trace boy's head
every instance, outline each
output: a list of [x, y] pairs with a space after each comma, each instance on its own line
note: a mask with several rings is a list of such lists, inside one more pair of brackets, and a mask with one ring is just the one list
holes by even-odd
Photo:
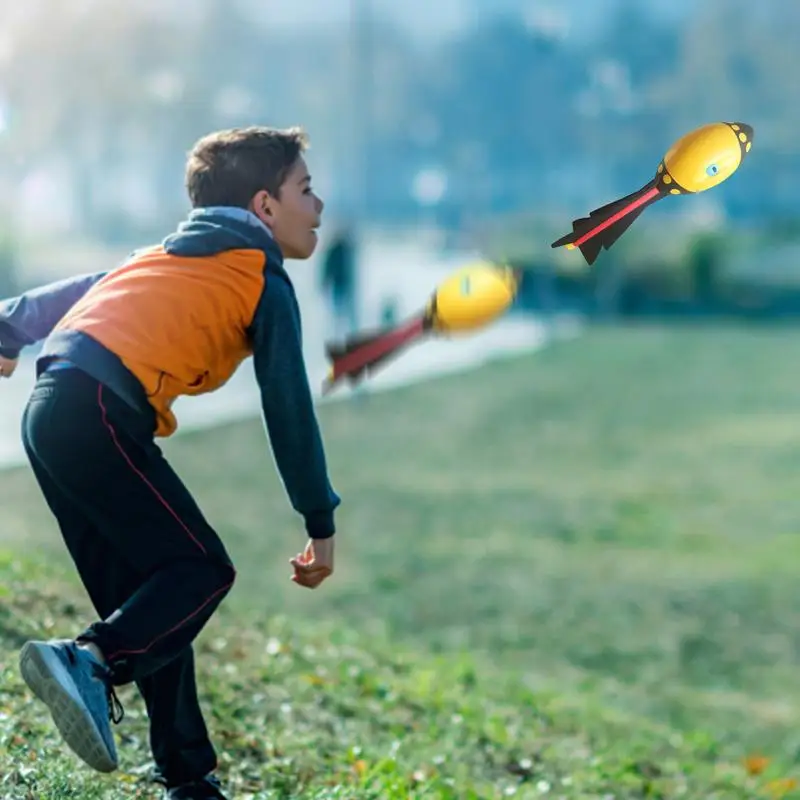
[[191, 148], [186, 167], [186, 187], [193, 207], [230, 206], [248, 209], [268, 226], [286, 258], [305, 259], [311, 256], [317, 245], [317, 233], [324, 204], [311, 190], [311, 180], [303, 155], [309, 142], [301, 128], [278, 129], [258, 126], [220, 131], [204, 136]]

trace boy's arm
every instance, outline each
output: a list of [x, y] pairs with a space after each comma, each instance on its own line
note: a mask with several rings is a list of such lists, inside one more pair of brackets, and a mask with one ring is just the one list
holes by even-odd
[[276, 465], [293, 508], [304, 517], [306, 530], [310, 538], [327, 538], [335, 534], [334, 511], [341, 501], [329, 482], [325, 454], [306, 371], [302, 348], [300, 314], [293, 288], [279, 276], [269, 275], [250, 332], [253, 343], [254, 368], [261, 393], [263, 414]]
[[68, 278], [36, 288], [17, 297], [0, 302], [0, 356], [11, 359], [17, 358], [21, 350], [26, 346], [34, 344], [46, 338], [54, 327], [73, 305], [99, 280], [107, 273], [101, 272]]

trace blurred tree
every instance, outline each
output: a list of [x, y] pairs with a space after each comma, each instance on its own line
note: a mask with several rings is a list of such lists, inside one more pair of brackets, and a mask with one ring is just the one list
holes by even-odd
[[[89, 235], [117, 239], [165, 229], [185, 210], [182, 176], [184, 153], [198, 136], [214, 128], [253, 123], [304, 124], [311, 132], [315, 159], [335, 200], [353, 202], [354, 157], [363, 150], [368, 160], [369, 211], [373, 219], [412, 220], [417, 208], [410, 188], [418, 171], [433, 167], [448, 175], [443, 207], [449, 220], [555, 206], [564, 197], [604, 200], [645, 180], [673, 138], [708, 120], [738, 118], [755, 124], [761, 170], [747, 169], [720, 195], [733, 213], [752, 216], [794, 212], [800, 152], [796, 138], [800, 85], [790, 80], [795, 63], [793, 31], [800, 31], [800, 5], [771, 1], [752, 7], [741, 0], [705, 0], [678, 29], [656, 20], [636, 0], [623, 0], [596, 41], [587, 43], [560, 38], [560, 32], [521, 16], [491, 16], [448, 40], [413, 41], [385, 19], [372, 18], [367, 29], [370, 74], [354, 77], [347, 27], [276, 31], [253, 13], [253, 0], [195, 0], [190, 14], [175, 0], [111, 3], [101, 0], [30, 0], [5, 19], [0, 41], [0, 110], [7, 125], [0, 140], [0, 182], [13, 186], [36, 168], [58, 166], [70, 171], [82, 228]], [[362, 135], [351, 86], [365, 88], [370, 112]]]
[[[245, 124], [302, 124], [321, 131], [336, 113], [338, 70], [330, 63], [341, 55], [333, 48], [316, 50], [329, 77], [328, 92], [303, 90], [320, 82], [309, 80], [308, 39], [298, 35], [289, 41], [254, 24], [233, 1], [207, 0], [194, 4], [194, 13], [175, 17], [156, 4], [61, 3], [57, 0], [40, 0], [14, 31], [13, 46], [0, 66], [0, 80], [13, 122], [11, 133], [2, 144], [17, 181], [34, 166], [61, 162], [69, 170], [83, 230], [94, 236], [118, 235], [137, 210], [145, 225], [163, 231], [187, 206], [182, 187], [184, 154], [196, 138], [212, 129]], [[131, 186], [141, 195], [137, 207]], [[324, 149], [324, 134], [316, 140]]]
[[601, 36], [589, 46], [585, 55], [589, 82], [581, 94], [583, 111], [592, 109], [592, 115], [580, 129], [582, 135], [577, 145], [606, 167], [614, 192], [627, 193], [646, 180], [655, 169], [662, 155], [658, 147], [667, 147], [675, 137], [674, 126], [668, 107], [653, 101], [651, 89], [653, 85], [675, 73], [681, 42], [679, 27], [658, 21], [636, 0], [623, 0], [617, 6]]
[[562, 45], [561, 41], [512, 17], [497, 16], [479, 28], [472, 29], [433, 53], [417, 85], [418, 103], [416, 112], [421, 119], [431, 120], [439, 134], [431, 147], [437, 158], [459, 178], [456, 187], [460, 201], [473, 211], [510, 210], [538, 202], [547, 173], [576, 150], [579, 125], [570, 101], [584, 72], [580, 61]]
[[692, 277], [695, 301], [706, 310], [713, 310], [717, 300], [720, 272], [724, 264], [725, 250], [724, 236], [713, 233], [705, 233], [694, 236], [689, 244], [688, 257], [688, 266]]
[[800, 84], [787, 78], [796, 70], [796, 50], [794, 37], [786, 35], [788, 31], [800, 31], [800, 11], [795, 3], [765, 4], [761, 7], [738, 0], [705, 0], [684, 26], [679, 56], [674, 73], [658, 80], [652, 88], [654, 97], [664, 109], [670, 110], [675, 124], [687, 127], [718, 119], [758, 120], [756, 128], [760, 148], [784, 147], [797, 151], [796, 131], [800, 108]]

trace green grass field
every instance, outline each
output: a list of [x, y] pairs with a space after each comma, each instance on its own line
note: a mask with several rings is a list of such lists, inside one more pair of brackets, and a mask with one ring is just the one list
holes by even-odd
[[[290, 583], [288, 559], [305, 543], [300, 524], [284, 498], [259, 421], [240, 423], [166, 442], [165, 449], [224, 538], [239, 567], [239, 583], [198, 643], [205, 702], [226, 779], [238, 798], [362, 799], [548, 797], [569, 800], [791, 797], [791, 780], [800, 776], [800, 380], [795, 364], [800, 332], [701, 329], [602, 329], [530, 357], [508, 360], [476, 372], [320, 409], [334, 483], [342, 495], [336, 576], [315, 593]], [[69, 570], [57, 533], [27, 470], [4, 472], [0, 628], [0, 798], [53, 799], [155, 797], [143, 778], [147, 737], [143, 707], [129, 690], [120, 693], [128, 713], [121, 729], [122, 772], [110, 778], [95, 776], [63, 752], [45, 713], [30, 701], [17, 674], [16, 653], [24, 637], [75, 635], [91, 614]], [[742, 760], [759, 753], [770, 761], [764, 774], [750, 776]]]

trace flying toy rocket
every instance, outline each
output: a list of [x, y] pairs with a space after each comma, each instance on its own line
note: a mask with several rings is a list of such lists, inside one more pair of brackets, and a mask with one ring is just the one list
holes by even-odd
[[355, 334], [342, 343], [327, 343], [326, 350], [331, 366], [329, 374], [323, 385], [323, 394], [329, 393], [336, 384], [345, 379], [355, 382], [370, 374], [413, 343], [428, 335], [442, 335], [452, 332], [466, 332], [485, 326], [507, 310], [515, 298], [519, 283], [519, 273], [508, 267], [501, 267], [488, 263], [480, 263], [461, 268], [442, 282], [433, 294], [424, 309], [398, 325], [377, 331]]
[[743, 123], [717, 122], [700, 127], [687, 134], [673, 144], [659, 165], [655, 177], [639, 190], [591, 212], [589, 216], [574, 220], [572, 232], [552, 243], [553, 248], [565, 246], [569, 249], [579, 248], [588, 264], [593, 264], [602, 248], [609, 249], [633, 223], [646, 207], [668, 196], [690, 194], [705, 191], [728, 179], [737, 170], [752, 146], [754, 128]]

